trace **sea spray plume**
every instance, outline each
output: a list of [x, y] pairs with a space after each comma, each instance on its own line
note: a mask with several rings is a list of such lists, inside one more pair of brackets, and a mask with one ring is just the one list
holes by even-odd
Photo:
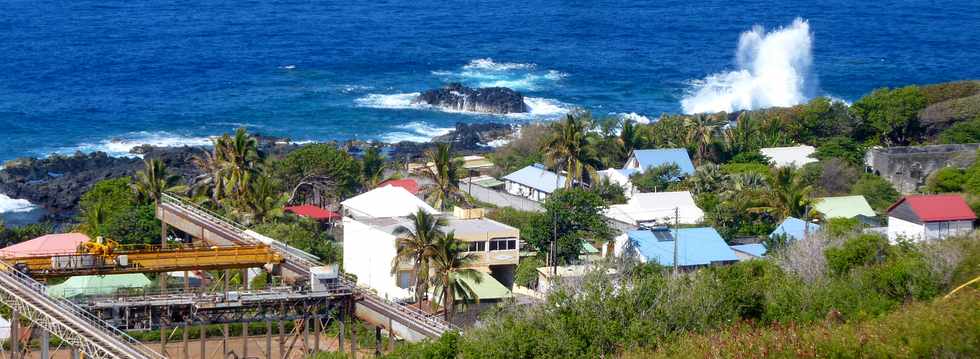
[[812, 35], [807, 21], [797, 18], [791, 26], [778, 29], [768, 33], [759, 25], [741, 34], [735, 59], [739, 70], [713, 74], [695, 82], [689, 94], [681, 100], [682, 110], [687, 114], [724, 111], [728, 112], [778, 106], [791, 106], [804, 102], [813, 95], [816, 89], [815, 77], [810, 71], [812, 63]]

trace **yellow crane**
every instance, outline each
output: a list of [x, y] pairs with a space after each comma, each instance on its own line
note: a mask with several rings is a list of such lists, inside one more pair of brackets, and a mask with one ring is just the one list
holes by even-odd
[[229, 269], [274, 266], [282, 263], [284, 259], [267, 245], [244, 245], [223, 247], [213, 246], [172, 246], [164, 247], [153, 245], [121, 245], [114, 241], [99, 237], [92, 241], [82, 243], [75, 253], [6, 258], [4, 260], [33, 277], [40, 278], [80, 275], [95, 275], [133, 273], [150, 273], [178, 271]]

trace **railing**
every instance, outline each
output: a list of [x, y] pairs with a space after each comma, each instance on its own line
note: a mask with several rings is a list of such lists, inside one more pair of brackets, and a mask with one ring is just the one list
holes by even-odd
[[[34, 292], [39, 296], [45, 298], [54, 304], [61, 310], [82, 319], [86, 324], [106, 333], [110, 338], [113, 337], [121, 340], [126, 344], [152, 358], [167, 359], [164, 356], [154, 351], [142, 343], [131, 337], [127, 334], [78, 306], [74, 303], [65, 299], [48, 296], [46, 293], [46, 287], [25, 274], [17, 270], [5, 261], [0, 260], [0, 270], [4, 271], [10, 274], [10, 278], [14, 279], [26, 288]], [[92, 340], [85, 336], [86, 340]], [[48, 313], [49, 317], [53, 313]], [[76, 333], [83, 336], [82, 333]]]
[[[257, 242], [268, 245], [275, 250], [282, 254], [288, 263], [296, 263], [308, 270], [309, 267], [320, 266], [319, 258], [302, 250], [287, 245], [277, 240], [262, 235], [248, 229], [242, 225], [227, 219], [207, 209], [170, 194], [164, 193], [162, 197], [162, 203], [174, 206], [199, 216], [219, 226], [226, 228], [243, 240], [253, 243]], [[358, 286], [356, 282], [345, 276], [341, 276], [341, 282], [350, 287], [353, 291], [364, 293], [364, 298], [376, 303], [390, 308], [407, 319], [419, 322], [433, 329], [433, 333], [438, 334], [451, 330], [459, 331], [459, 328], [417, 308], [385, 299], [373, 294], [369, 288]]]

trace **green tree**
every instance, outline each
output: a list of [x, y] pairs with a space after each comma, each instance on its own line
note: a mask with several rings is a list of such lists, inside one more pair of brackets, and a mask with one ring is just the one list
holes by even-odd
[[953, 167], [946, 167], [934, 172], [927, 178], [926, 191], [932, 193], [960, 192], [965, 184], [967, 177], [963, 170]]
[[156, 218], [156, 208], [154, 204], [139, 204], [131, 207], [128, 210], [115, 213], [106, 217], [104, 223], [101, 227], [100, 235], [114, 240], [121, 244], [150, 244], [159, 243], [160, 239], [161, 224], [160, 220]]
[[482, 282], [482, 277], [476, 269], [469, 268], [477, 262], [479, 258], [475, 253], [468, 252], [467, 244], [455, 237], [453, 232], [442, 236], [438, 236], [435, 242], [430, 246], [428, 255], [433, 273], [430, 282], [434, 293], [438, 293], [444, 308], [444, 319], [450, 322], [455, 311], [457, 297], [464, 301], [479, 300], [478, 295], [466, 280], [468, 280], [478, 284]]
[[849, 137], [843, 137], [839, 136], [823, 140], [818, 146], [814, 155], [817, 159], [826, 160], [833, 158], [837, 158], [857, 167], [863, 165], [865, 151], [865, 147], [859, 144]]
[[361, 162], [361, 167], [362, 171], [361, 176], [361, 180], [362, 186], [366, 189], [376, 188], [379, 183], [383, 181], [385, 165], [385, 159], [380, 150], [377, 146], [370, 146], [365, 152]]
[[886, 238], [877, 234], [861, 234], [847, 240], [841, 246], [827, 248], [824, 253], [827, 261], [828, 268], [836, 275], [845, 275], [854, 268], [870, 265], [883, 262], [888, 254], [890, 247]]
[[694, 148], [694, 159], [697, 164], [703, 164], [704, 161], [708, 160], [711, 155], [711, 146], [713, 142], [716, 129], [709, 116], [702, 114], [689, 118], [686, 124], [687, 129], [686, 142]]
[[[567, 263], [577, 259], [582, 247], [582, 241], [605, 242], [611, 239], [612, 231], [608, 225], [603, 214], [606, 207], [604, 200], [597, 194], [585, 189], [575, 188], [573, 189], [561, 189], [551, 194], [544, 202], [547, 217], [553, 221], [551, 227], [558, 240], [556, 244], [556, 254], [554, 258], [560, 262]], [[536, 246], [543, 249], [548, 248], [540, 243]], [[548, 238], [549, 244], [552, 238]]]
[[803, 218], [807, 216], [807, 209], [811, 202], [810, 193], [813, 188], [805, 183], [793, 167], [783, 167], [785, 168], [774, 169], [771, 177], [769, 199], [771, 208], [776, 217], [783, 218], [793, 216], [791, 217]]
[[945, 144], [975, 143], [980, 142], [980, 116], [970, 120], [958, 122], [941, 132], [938, 137], [938, 142]]
[[215, 150], [220, 154], [221, 164], [223, 169], [222, 174], [226, 177], [223, 181], [226, 187], [224, 192], [230, 195], [236, 201], [244, 201], [250, 188], [250, 183], [257, 170], [261, 159], [258, 148], [258, 141], [252, 136], [248, 134], [244, 128], [238, 128], [233, 136], [225, 134], [217, 140]]
[[284, 243], [319, 257], [324, 263], [340, 263], [342, 259], [342, 251], [340, 246], [336, 242], [328, 233], [319, 230], [319, 224], [311, 220], [305, 219], [289, 222], [284, 221], [276, 222], [267, 222], [256, 225], [253, 230], [268, 237], [276, 239]]
[[282, 216], [287, 199], [285, 195], [279, 191], [279, 186], [276, 180], [266, 174], [258, 174], [250, 185], [250, 189], [246, 198], [244, 208], [245, 212], [246, 223], [261, 223]]
[[679, 166], [675, 163], [669, 163], [649, 168], [642, 173], [636, 173], [631, 176], [631, 182], [638, 192], [656, 192], [667, 191], [670, 185], [680, 180], [682, 174]]
[[432, 183], [426, 190], [428, 201], [438, 208], [444, 210], [451, 208], [455, 204], [465, 200], [460, 191], [459, 182], [459, 172], [462, 167], [462, 161], [453, 157], [451, 146], [449, 143], [438, 143], [435, 149], [426, 150], [426, 156], [432, 165], [424, 167], [423, 176]]
[[686, 179], [692, 192], [696, 194], [718, 192], [728, 179], [728, 175], [718, 165], [711, 163], [707, 163], [697, 168], [692, 176]]
[[433, 245], [444, 234], [440, 231], [447, 225], [447, 220], [419, 209], [419, 211], [410, 215], [409, 219], [412, 223], [412, 227], [398, 226], [393, 233], [397, 238], [397, 253], [391, 264], [391, 274], [398, 273], [401, 263], [408, 261], [413, 263], [412, 271], [415, 278], [415, 292], [416, 300], [420, 307], [427, 289], [427, 283], [429, 272], [429, 260]]
[[891, 90], [887, 88], [878, 89], [854, 103], [851, 108], [856, 117], [862, 121], [863, 125], [871, 129], [876, 136], [879, 143], [889, 146], [896, 145], [907, 145], [914, 139], [918, 132], [918, 112], [926, 107], [926, 98], [920, 89], [915, 85]]
[[136, 180], [133, 184], [133, 188], [137, 194], [137, 198], [145, 203], [149, 203], [158, 204], [164, 192], [178, 190], [177, 184], [180, 179], [179, 176], [167, 174], [167, 168], [163, 161], [156, 159], [144, 159], [144, 169], [136, 174]]
[[596, 168], [598, 162], [594, 147], [589, 140], [589, 131], [592, 127], [591, 116], [586, 112], [574, 112], [566, 115], [564, 119], [553, 123], [551, 127], [552, 131], [543, 143], [542, 151], [556, 172], [566, 171], [565, 188], [571, 188], [577, 183], [582, 183], [587, 178], [591, 180], [597, 179]]
[[646, 128], [637, 124], [632, 120], [627, 119], [622, 121], [622, 123], [618, 139], [618, 142], [621, 147], [619, 163], [625, 162], [627, 156], [635, 150], [641, 148], [647, 141], [647, 135]]
[[855, 195], [862, 195], [877, 212], [881, 213], [889, 206], [899, 199], [900, 194], [889, 182], [878, 176], [869, 174], [865, 174], [862, 178], [855, 183], [851, 189], [851, 193]]
[[281, 185], [286, 189], [291, 191], [302, 182], [311, 178], [321, 177], [329, 180], [329, 193], [322, 193], [323, 196], [334, 195], [342, 198], [356, 193], [361, 183], [361, 175], [362, 171], [359, 163], [345, 151], [341, 150], [330, 144], [310, 144], [291, 152], [280, 160], [273, 163], [273, 177], [281, 181]]
[[120, 216], [132, 210], [137, 201], [137, 197], [131, 187], [131, 179], [126, 177], [104, 180], [95, 183], [80, 199], [79, 203], [80, 223], [82, 223], [80, 230], [93, 238], [105, 235], [104, 226], [112, 218]]
[[221, 157], [221, 142], [220, 138], [212, 139], [213, 146], [212, 150], [200, 153], [192, 157], [191, 162], [201, 173], [192, 179], [190, 187], [190, 195], [196, 198], [200, 198], [202, 202], [209, 201], [215, 206], [219, 205], [224, 198], [226, 187], [224, 181], [225, 177], [224, 173], [225, 169]]

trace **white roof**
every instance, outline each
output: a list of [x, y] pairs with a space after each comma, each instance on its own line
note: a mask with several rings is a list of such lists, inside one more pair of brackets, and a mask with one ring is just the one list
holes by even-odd
[[675, 207], [678, 211], [678, 221], [683, 224], [697, 224], [703, 220], [704, 213], [695, 203], [692, 194], [687, 191], [671, 192], [635, 193], [626, 204], [611, 205], [606, 212], [606, 216], [619, 221], [636, 225], [642, 222], [674, 223]]
[[376, 218], [389, 217], [400, 217], [407, 216], [416, 212], [420, 209], [432, 214], [440, 213], [438, 211], [420, 199], [401, 187], [386, 185], [364, 193], [341, 202], [344, 208], [354, 213], [356, 217], [372, 217]]
[[785, 167], [789, 166], [800, 167], [809, 163], [815, 162], [818, 160], [811, 157], [815, 152], [815, 147], [806, 145], [791, 147], [781, 147], [763, 148], [759, 151], [764, 155], [770, 158], [776, 167]]

